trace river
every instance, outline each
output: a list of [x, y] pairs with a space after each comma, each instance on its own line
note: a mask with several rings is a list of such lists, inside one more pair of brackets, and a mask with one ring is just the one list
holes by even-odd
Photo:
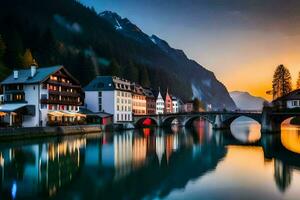
[[260, 135], [260, 125], [253, 121], [246, 119], [239, 119], [232, 123], [231, 130], [223, 131], [214, 131], [209, 123], [202, 121], [197, 121], [192, 129], [187, 129], [174, 126], [170, 129], [146, 129], [111, 133], [104, 133], [81, 136], [73, 136], [62, 138], [52, 138], [37, 140], [16, 141], [8, 143], [0, 143], [0, 199], [107, 199], [124, 199], [128, 200], [141, 199], [270, 199], [300, 199], [300, 127], [287, 124], [282, 125], [282, 133], [275, 135]]

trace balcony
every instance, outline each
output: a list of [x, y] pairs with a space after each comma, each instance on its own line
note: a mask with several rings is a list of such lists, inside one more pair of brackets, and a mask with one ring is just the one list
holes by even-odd
[[60, 91], [62, 92], [55, 90], [49, 90], [49, 94], [52, 95], [50, 94], [55, 95], [67, 96], [72, 97], [81, 97], [81, 93], [77, 93], [76, 91], [76, 93], [72, 92]]
[[41, 104], [52, 104], [67, 105], [77, 106], [81, 106], [83, 103], [82, 101], [78, 102], [77, 100], [67, 100], [51, 99], [41, 99]]
[[79, 85], [74, 85], [71, 83], [62, 82], [53, 80], [49, 80], [46, 82], [53, 85], [62, 86], [74, 88], [81, 88], [81, 86]]

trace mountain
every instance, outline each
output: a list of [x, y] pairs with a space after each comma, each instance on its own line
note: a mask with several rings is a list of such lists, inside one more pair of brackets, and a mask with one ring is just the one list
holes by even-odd
[[188, 82], [192, 90], [193, 97], [198, 97], [206, 103], [211, 104], [216, 108], [223, 108], [222, 102], [219, 101], [219, 99], [223, 99], [226, 107], [230, 109], [234, 109], [235, 107], [234, 103], [227, 93], [228, 93], [226, 87], [220, 82], [216, 78], [214, 74], [206, 69], [195, 61], [188, 58], [185, 53], [181, 50], [173, 48], [164, 40], [155, 35], [149, 36], [140, 30], [136, 25], [131, 23], [127, 18], [122, 18], [116, 13], [109, 11], [105, 11], [99, 14], [116, 28], [115, 29], [121, 33], [125, 36], [134, 40], [144, 45], [154, 45], [160, 49], [165, 55], [175, 63], [172, 67], [174, 71]]
[[234, 101], [237, 107], [242, 110], [262, 110], [264, 100], [265, 101], [266, 101], [264, 98], [253, 96], [247, 92], [234, 91], [229, 93], [231, 97]]
[[216, 79], [215, 75], [196, 62], [188, 58], [183, 51], [173, 48], [164, 40], [155, 35], [149, 36], [129, 20], [109, 11], [98, 13], [92, 8], [86, 7], [76, 0], [45, 0], [41, 1], [35, 0], [11, 0], [3, 2], [0, 8], [0, 33], [5, 44], [5, 52], [2, 57], [0, 48], [0, 68], [2, 77], [13, 69], [22, 66], [22, 57], [26, 49], [30, 49], [34, 58], [40, 66], [63, 64], [69, 71], [85, 85], [97, 75], [116, 75], [140, 83], [145, 86], [150, 86], [156, 89], [160, 87], [164, 91], [168, 88], [170, 92], [184, 100], [188, 100], [194, 97], [199, 97], [205, 104], [211, 104], [213, 108], [218, 109], [226, 108], [235, 110], [235, 105], [224, 85]]

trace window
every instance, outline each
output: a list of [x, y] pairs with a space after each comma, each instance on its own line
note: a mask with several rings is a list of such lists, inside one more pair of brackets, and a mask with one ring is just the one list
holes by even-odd
[[98, 92], [98, 108], [100, 112], [102, 109], [102, 92]]
[[47, 104], [41, 104], [41, 109], [47, 109]]
[[298, 103], [295, 99], [295, 101], [292, 101], [292, 106], [297, 106], [297, 102]]
[[41, 94], [41, 99], [47, 99], [47, 94]]

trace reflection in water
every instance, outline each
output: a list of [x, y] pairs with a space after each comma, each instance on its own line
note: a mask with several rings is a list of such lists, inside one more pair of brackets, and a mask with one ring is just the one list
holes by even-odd
[[274, 165], [275, 171], [275, 175], [274, 173], [276, 183], [278, 187], [281, 191], [285, 191], [291, 183], [292, 175], [292, 170], [289, 166], [285, 165], [282, 161], [278, 160], [275, 160]]
[[79, 168], [80, 164], [80, 149], [85, 146], [85, 139], [77, 139], [75, 140], [43, 144], [26, 145], [19, 147], [2, 150], [0, 154], [1, 160], [0, 166], [1, 170], [1, 195], [7, 198], [16, 196], [27, 197], [41, 193], [48, 196], [51, 196], [55, 194], [59, 188], [69, 183]]
[[282, 126], [281, 139], [283, 146], [289, 150], [294, 152], [300, 154], [300, 126], [283, 124]]
[[42, 198], [51, 197], [55, 199], [157, 199], [200, 199], [224, 199], [225, 196], [232, 199], [257, 197], [255, 199], [271, 199], [294, 198], [300, 195], [300, 191], [292, 188], [300, 182], [300, 164], [299, 155], [289, 151], [281, 145], [280, 137], [270, 136], [262, 136], [258, 133], [254, 133], [255, 128], [248, 127], [249, 132], [237, 132], [238, 128], [233, 130], [234, 134], [222, 131], [212, 131], [211, 126], [201, 120], [196, 122], [193, 131], [174, 126], [171, 130], [153, 129], [143, 129], [139, 131], [128, 131], [121, 133], [109, 133], [77, 137], [66, 138], [58, 141], [52, 139], [33, 144], [29, 142], [21, 143], [0, 145], [0, 199], [21, 198]]
[[260, 130], [261, 128], [260, 124], [253, 120], [249, 118], [245, 117], [240, 117], [232, 123], [231, 127], [231, 131], [234, 137], [240, 141], [245, 143], [250, 142], [255, 142], [259, 140], [261, 136]]

